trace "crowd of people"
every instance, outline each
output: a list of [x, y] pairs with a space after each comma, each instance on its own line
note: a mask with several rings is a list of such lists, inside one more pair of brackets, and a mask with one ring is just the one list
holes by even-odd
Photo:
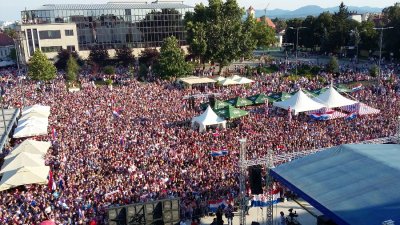
[[[201, 113], [200, 106], [190, 110], [185, 96], [201, 93], [200, 89], [184, 89], [170, 81], [141, 82], [122, 73], [115, 75], [114, 79], [125, 79], [124, 85], [116, 85], [111, 89], [106, 86], [95, 86], [92, 82], [94, 75], [87, 73], [79, 78], [83, 88], [77, 92], [69, 92], [61, 73], [51, 84], [41, 85], [16, 76], [15, 69], [0, 70], [4, 91], [4, 103], [8, 108], [39, 104], [52, 106], [48, 129], [54, 129], [58, 135], [39, 136], [34, 139], [52, 141], [53, 145], [46, 156], [46, 164], [50, 166], [56, 187], [30, 185], [0, 193], [0, 224], [37, 224], [41, 221], [49, 219], [59, 224], [107, 224], [107, 208], [152, 200], [176, 197], [181, 199], [181, 217], [191, 218], [207, 206], [207, 200], [216, 199], [226, 196], [238, 196], [238, 180], [239, 138], [246, 138], [248, 158], [264, 157], [271, 148], [276, 156], [282, 153], [327, 147], [395, 135], [399, 104], [399, 78], [393, 74], [389, 78], [351, 94], [356, 99], [381, 110], [380, 114], [360, 117], [349, 121], [342, 119], [327, 121], [315, 121], [304, 115], [295, 116], [289, 121], [286, 112], [265, 105], [248, 107], [250, 115], [237, 120], [223, 130], [200, 133], [186, 125], [189, 120]], [[328, 85], [316, 77], [312, 79], [289, 80], [283, 77], [281, 71], [273, 74], [255, 74], [256, 83], [251, 86], [237, 86], [208, 88], [207, 92], [220, 93], [218, 99], [225, 100], [237, 96], [246, 97], [254, 94], [285, 91], [290, 92], [299, 88], [308, 89], [321, 88]], [[336, 83], [371, 79], [367, 74], [359, 72], [347, 72], [337, 76], [326, 74], [319, 75]], [[226, 148], [230, 153], [222, 157], [212, 157], [209, 152]], [[5, 154], [22, 140], [13, 140], [3, 153]], [[196, 106], [208, 99], [196, 99]]]

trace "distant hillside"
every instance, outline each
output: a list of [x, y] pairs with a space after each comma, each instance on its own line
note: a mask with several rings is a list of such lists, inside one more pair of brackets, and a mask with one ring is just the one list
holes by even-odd
[[[268, 17], [273, 18], [277, 17], [280, 18], [286, 18], [286, 19], [290, 18], [305, 17], [310, 15], [314, 16], [318, 16], [320, 13], [328, 11], [332, 13], [338, 11], [338, 7], [324, 8], [314, 5], [308, 5], [303, 7], [302, 7], [292, 11], [290, 10], [277, 9], [271, 10], [267, 10], [266, 14], [267, 14]], [[360, 13], [365, 13], [369, 12], [372, 13], [376, 13], [381, 12], [383, 8], [368, 7], [368, 6], [364, 7], [350, 6], [348, 6], [349, 11]], [[256, 16], [259, 17], [264, 15], [266, 11], [262, 10], [255, 10], [256, 12]]]

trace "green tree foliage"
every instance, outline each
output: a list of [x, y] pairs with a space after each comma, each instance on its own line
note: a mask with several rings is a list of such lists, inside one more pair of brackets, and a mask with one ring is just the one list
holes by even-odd
[[79, 56], [78, 52], [74, 51], [72, 52], [66, 49], [63, 49], [59, 51], [56, 58], [58, 58], [57, 59], [54, 65], [55, 65], [58, 70], [62, 70], [66, 71], [67, 69], [67, 63], [71, 56], [74, 57], [74, 58], [80, 67], [81, 67], [85, 64], [84, 63], [83, 59]]
[[79, 66], [75, 58], [71, 55], [69, 59], [68, 58], [66, 73], [66, 80], [70, 82], [74, 82], [78, 80], [77, 79], [80, 67]]
[[276, 18], [272, 20], [275, 25], [275, 28], [277, 32], [278, 33], [284, 30], [286, 30], [287, 26], [286, 21], [282, 19]]
[[89, 58], [88, 56], [89, 61], [98, 65], [102, 66], [106, 65], [108, 60], [109, 60], [109, 55], [108, 50], [100, 47], [93, 47], [90, 51]]
[[30, 60], [28, 67], [28, 75], [32, 80], [41, 81], [48, 81], [54, 79], [56, 76], [57, 69], [56, 68], [53, 64], [53, 63], [49, 61], [45, 55], [40, 50], [36, 50], [34, 54]]
[[106, 66], [103, 68], [103, 72], [108, 75], [112, 75], [115, 74], [115, 68], [112, 66]]
[[[209, 0], [207, 7], [202, 4], [196, 5], [193, 13], [188, 15], [185, 19], [186, 27], [189, 35], [188, 42], [190, 49], [197, 50], [201, 46], [200, 50], [193, 54], [204, 59], [204, 60], [219, 63], [220, 67], [220, 73], [222, 68], [233, 61], [246, 56], [250, 50], [256, 46], [250, 42], [251, 38], [251, 33], [249, 29], [245, 29], [244, 25], [245, 21], [241, 21], [245, 11], [239, 7], [236, 0], [228, 0], [224, 2], [221, 0]], [[196, 37], [196, 41], [192, 42], [192, 37]], [[200, 27], [205, 29], [195, 29]], [[207, 50], [204, 52], [204, 46]], [[201, 34], [205, 31], [205, 35]], [[205, 37], [205, 44], [203, 38], [203, 37]], [[196, 25], [200, 23], [203, 25]]]
[[116, 55], [115, 53], [116, 58], [119, 62], [120, 63], [125, 66], [132, 65], [135, 61], [135, 57], [132, 52], [132, 49], [125, 46], [124, 47], [115, 49], [116, 53]]
[[191, 70], [191, 66], [185, 61], [185, 55], [183, 51], [180, 47], [177, 39], [173, 36], [172, 36], [165, 39], [163, 44], [160, 50], [160, 58], [158, 64], [156, 73], [162, 78], [166, 79], [174, 77], [181, 77], [189, 74]]
[[139, 57], [139, 63], [142, 64], [146, 65], [147, 67], [155, 65], [158, 61], [160, 57], [160, 53], [157, 49], [153, 48], [145, 48], [145, 49], [141, 51], [141, 53]]
[[394, 4], [394, 5], [384, 9], [383, 12], [384, 17], [386, 20], [386, 24], [382, 25], [388, 27], [393, 27], [393, 29], [388, 30], [384, 31], [384, 39], [383, 50], [388, 53], [390, 52], [394, 54], [394, 57], [400, 58], [400, 39], [397, 37], [400, 37], [400, 3], [398, 3]]
[[327, 65], [326, 64], [326, 68], [327, 72], [334, 73], [340, 72], [339, 71], [339, 65], [338, 61], [336, 57], [331, 57]]
[[370, 67], [369, 72], [370, 76], [375, 77], [377, 77], [379, 72], [378, 66], [374, 64], [374, 65]]
[[[266, 48], [276, 43], [275, 32], [271, 27], [266, 24], [265, 20], [261, 19], [264, 21], [260, 22], [255, 22], [255, 23], [252, 30], [251, 31], [252, 37], [253, 38], [248, 41], [256, 41], [256, 46], [259, 48]], [[245, 33], [247, 33], [246, 24], [245, 22]], [[250, 43], [251, 48], [253, 48], [251, 45]]]
[[187, 40], [189, 44], [189, 50], [193, 55], [196, 59], [200, 60], [200, 64], [204, 62], [204, 57], [207, 50], [207, 38], [206, 29], [204, 23], [193, 23], [192, 21], [188, 21], [186, 25], [187, 29]]

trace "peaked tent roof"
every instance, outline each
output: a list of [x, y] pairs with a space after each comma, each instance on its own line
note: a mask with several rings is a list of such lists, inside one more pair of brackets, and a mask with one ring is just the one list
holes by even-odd
[[[228, 106], [229, 105], [230, 105], [229, 103], [219, 100], [215, 100], [215, 104], [213, 108], [214, 110], [221, 109]], [[207, 107], [211, 104], [208, 102], [207, 103], [203, 103], [199, 106], [204, 110], [208, 108]]]
[[259, 94], [247, 97], [247, 99], [251, 100], [253, 103], [254, 104], [264, 104], [266, 99], [267, 100], [268, 100], [268, 96], [265, 96], [267, 95], [260, 93], [262, 94]]
[[321, 94], [314, 98], [312, 99], [320, 103], [325, 105], [326, 107], [331, 108], [341, 107], [355, 104], [357, 103], [356, 101], [349, 99], [343, 96], [332, 87], [334, 86], [331, 86], [327, 91]]
[[244, 116], [248, 115], [248, 113], [247, 111], [236, 108], [230, 105], [227, 107], [222, 109], [216, 110], [216, 112], [218, 115], [227, 119], [235, 119]]
[[307, 111], [316, 110], [320, 109], [325, 107], [325, 106], [315, 101], [310, 98], [300, 89], [297, 93], [290, 98], [284, 101], [278, 102], [274, 102], [273, 104], [274, 106], [288, 110], [289, 108], [296, 114]]
[[33, 153], [31, 154], [45, 155], [50, 147], [51, 145], [51, 143], [50, 142], [46, 142], [33, 140], [25, 140], [20, 144], [13, 150], [12, 150], [10, 154], [5, 157], [5, 159], [12, 157], [20, 153], [24, 152]]
[[8, 158], [4, 160], [4, 163], [0, 172], [0, 174], [4, 173], [7, 171], [18, 169], [18, 168], [26, 166], [33, 166], [31, 167], [40, 166], [44, 166], [45, 162], [41, 155], [33, 154], [25, 152], [23, 152], [18, 154], [13, 157]]
[[221, 81], [219, 81], [220, 84], [224, 86], [233, 85], [235, 85], [240, 84], [238, 82], [229, 78], [227, 78]]
[[9, 171], [8, 171], [4, 173], [0, 182], [0, 191], [6, 190], [19, 186], [29, 184], [47, 184], [48, 181], [47, 178], [50, 169], [49, 166], [41, 166], [39, 167], [24, 167]]
[[212, 110], [210, 106], [208, 106], [206, 110], [200, 115], [192, 119], [192, 122], [197, 122], [206, 125], [210, 125], [217, 124], [225, 122], [225, 120], [220, 117]]
[[50, 106], [45, 106], [36, 104], [36, 105], [25, 107], [24, 108], [22, 111], [22, 116], [27, 115], [25, 114], [36, 113], [42, 114], [48, 116], [50, 115]]
[[47, 133], [47, 128], [48, 124], [41, 124], [33, 125], [29, 124], [31, 125], [21, 126], [16, 128], [13, 135], [13, 138], [18, 138], [29, 137], [33, 136], [46, 135]]
[[222, 76], [218, 76], [213, 78], [212, 79], [218, 82], [226, 79], [226, 78]]
[[245, 98], [235, 97], [237, 98], [233, 98], [226, 101], [228, 103], [235, 107], [241, 107], [253, 105], [253, 102]]
[[236, 79], [234, 80], [236, 81], [240, 84], [249, 84], [255, 82], [254, 80], [249, 79], [245, 77], [240, 77], [242, 78]]
[[281, 165], [271, 170], [271, 175], [330, 218], [340, 225], [367, 224], [382, 224], [382, 222], [390, 219], [395, 221], [397, 225], [400, 221], [400, 179], [399, 181], [400, 173], [400, 145], [391, 144], [350, 144], [334, 147]]

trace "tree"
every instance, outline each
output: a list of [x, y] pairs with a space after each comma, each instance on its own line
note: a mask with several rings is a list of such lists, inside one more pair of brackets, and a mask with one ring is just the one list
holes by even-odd
[[[209, 0], [207, 7], [201, 4], [196, 5], [194, 12], [188, 15], [185, 19], [186, 28], [190, 37], [200, 36], [193, 33], [193, 28], [197, 26], [198, 27], [197, 23], [201, 23], [203, 28], [205, 29], [205, 34], [200, 37], [205, 37], [205, 43], [201, 40], [201, 51], [205, 46], [206, 50], [203, 57], [205, 61], [210, 61], [219, 63], [221, 73], [223, 67], [236, 60], [246, 55], [255, 48], [255, 45], [251, 44], [251, 32], [248, 28], [247, 31], [244, 26], [245, 21], [241, 21], [245, 11], [240, 7], [238, 5], [236, 0], [228, 0], [224, 2], [221, 0]], [[191, 49], [195, 49], [198, 45], [199, 42], [195, 43], [189, 40], [189, 45]]]
[[204, 60], [207, 49], [207, 37], [206, 30], [204, 24], [205, 23], [194, 23], [190, 21], [186, 24], [187, 30], [187, 41], [189, 44], [189, 50], [193, 55], [196, 59], [200, 60], [200, 63], [204, 63]]
[[115, 74], [115, 68], [112, 66], [106, 66], [105, 68], [104, 66], [103, 72], [108, 75], [112, 75]]
[[384, 31], [384, 42], [383, 46], [384, 50], [387, 50], [393, 53], [394, 57], [399, 58], [400, 58], [400, 41], [398, 37], [400, 36], [400, 3], [399, 3], [394, 4], [394, 5], [384, 9], [383, 11], [383, 15], [385, 19], [385, 24], [382, 24], [382, 27], [386, 26], [387, 27], [393, 27], [393, 29], [391, 29]]
[[132, 52], [132, 49], [125, 46], [121, 47], [123, 48], [119, 48], [115, 49], [116, 52], [116, 56], [117, 60], [125, 66], [127, 66], [133, 64], [135, 60], [135, 57]]
[[160, 56], [160, 52], [157, 49], [153, 48], [145, 48], [145, 49], [141, 51], [141, 53], [139, 57], [139, 63], [142, 64], [146, 65], [148, 67], [155, 65], [158, 61]]
[[275, 26], [277, 33], [282, 32], [280, 31], [286, 30], [287, 26], [286, 21], [278, 18], [276, 18], [272, 20], [275, 25]]
[[331, 57], [330, 60], [326, 66], [326, 68], [327, 72], [334, 73], [340, 72], [339, 71], [339, 66], [338, 61], [336, 57]]
[[165, 39], [163, 44], [160, 50], [160, 57], [156, 73], [161, 77], [164, 78], [179, 77], [187, 75], [191, 69], [190, 65], [185, 61], [185, 56], [183, 51], [180, 47], [177, 39], [173, 36], [172, 36]]
[[256, 22], [253, 30], [252, 31], [252, 36], [255, 41], [256, 39], [257, 45], [256, 43], [257, 47], [262, 48], [266, 48], [272, 45], [276, 42], [275, 33], [275, 31], [267, 24], [266, 25], [265, 21], [262, 22]]
[[74, 51], [72, 52], [66, 49], [61, 49], [58, 53], [56, 59], [57, 57], [57, 59], [54, 65], [55, 65], [58, 70], [62, 70], [66, 71], [67, 69], [67, 63], [71, 56], [74, 57], [74, 58], [80, 67], [81, 67], [84, 65], [84, 61], [83, 60], [76, 51]]
[[377, 77], [379, 70], [378, 71], [378, 67], [375, 63], [374, 65], [370, 67], [369, 72], [370, 76], [373, 77]]
[[70, 82], [75, 82], [77, 79], [78, 73], [80, 68], [75, 58], [71, 55], [67, 63], [66, 76], [66, 80]]
[[106, 65], [106, 64], [109, 59], [109, 54], [107, 50], [107, 49], [99, 47], [93, 47], [90, 51], [89, 57], [88, 58], [91, 62], [99, 65], [102, 66]]
[[56, 77], [56, 73], [57, 71], [55, 66], [47, 58], [40, 50], [36, 50], [31, 59], [30, 60], [28, 67], [28, 75], [32, 80], [41, 81], [48, 81], [53, 79]]

